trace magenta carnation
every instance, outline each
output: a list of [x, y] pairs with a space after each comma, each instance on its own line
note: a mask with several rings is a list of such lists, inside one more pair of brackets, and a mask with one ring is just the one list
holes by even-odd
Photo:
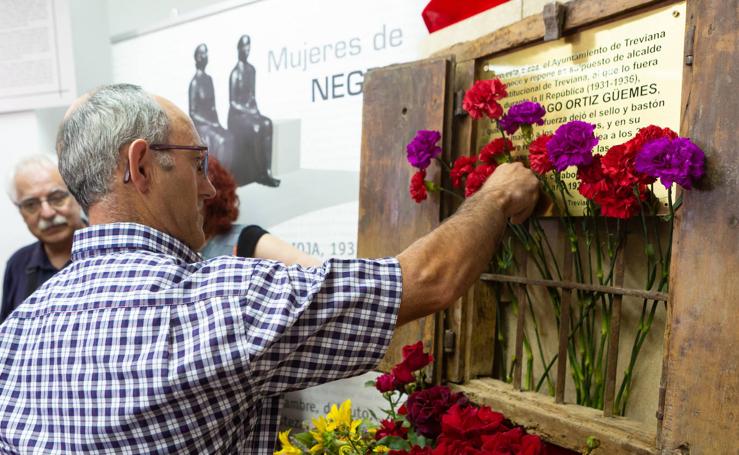
[[533, 125], [531, 124], [543, 125], [544, 121], [543, 118], [546, 113], [545, 109], [541, 104], [529, 101], [522, 102], [511, 106], [506, 114], [500, 119], [499, 124], [500, 128], [510, 135], [514, 134], [520, 126], [525, 125]]
[[441, 138], [441, 134], [437, 131], [431, 130], [418, 130], [414, 139], [406, 146], [407, 154], [407, 158], [410, 164], [415, 167], [422, 170], [427, 168], [432, 160], [440, 155], [443, 150], [437, 144]]
[[704, 152], [689, 139], [680, 137], [675, 139], [662, 138], [646, 143], [637, 154], [635, 160], [635, 167], [637, 171], [659, 179], [662, 184], [667, 188], [676, 183], [686, 189], [690, 189], [704, 174], [705, 158]]
[[552, 138], [548, 141], [546, 145], [550, 160], [556, 170], [561, 172], [570, 166], [574, 166], [589, 165], [593, 159], [592, 150], [598, 143], [598, 139], [594, 134], [595, 125], [585, 122], [575, 120], [567, 123], [558, 128]]

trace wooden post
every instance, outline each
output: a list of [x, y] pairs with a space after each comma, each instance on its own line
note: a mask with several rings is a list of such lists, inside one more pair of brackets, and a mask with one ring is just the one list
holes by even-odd
[[738, 68], [739, 19], [737, 0], [689, 0], [687, 4], [685, 59], [683, 86], [681, 136], [688, 136], [706, 152], [707, 160], [706, 186], [685, 192], [683, 206], [678, 213], [670, 280], [670, 306], [666, 336], [665, 396], [664, 413], [659, 444], [662, 454], [686, 453], [697, 454], [739, 454], [739, 293], [739, 200], [738, 193], [739, 160], [737, 126], [739, 99], [737, 95]]

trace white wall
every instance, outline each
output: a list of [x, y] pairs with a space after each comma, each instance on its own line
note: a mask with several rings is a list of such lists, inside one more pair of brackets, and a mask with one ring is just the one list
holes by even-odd
[[[96, 0], [69, 0], [74, 58], [78, 93], [83, 93], [97, 86], [110, 82], [112, 71], [108, 22], [107, 3]], [[65, 107], [0, 114], [0, 135], [3, 139], [5, 147], [2, 158], [1, 175], [4, 193], [8, 185], [8, 178], [14, 163], [26, 156], [41, 153], [54, 153], [54, 145], [57, 127], [66, 109]], [[35, 240], [28, 231], [19, 213], [7, 196], [3, 194], [0, 198], [0, 214], [3, 220], [0, 230], [0, 275], [4, 275], [6, 261], [17, 249]]]

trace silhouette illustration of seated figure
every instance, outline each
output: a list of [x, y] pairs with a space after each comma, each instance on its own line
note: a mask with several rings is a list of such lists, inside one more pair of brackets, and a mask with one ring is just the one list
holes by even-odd
[[237, 43], [238, 61], [230, 74], [229, 85], [230, 106], [228, 117], [228, 129], [234, 136], [234, 158], [232, 172], [238, 184], [243, 185], [254, 182], [273, 187], [279, 186], [280, 181], [272, 177], [271, 167], [272, 163], [272, 147], [273, 127], [270, 119], [260, 114], [255, 97], [255, 67], [247, 62], [250, 51], [250, 39], [249, 35], [243, 35]]
[[201, 44], [196, 47], [194, 54], [196, 72], [190, 83], [189, 90], [189, 114], [201, 138], [209, 148], [209, 153], [213, 154], [225, 167], [231, 169], [233, 165], [233, 138], [231, 133], [221, 126], [215, 106], [215, 98], [212, 77], [205, 73], [205, 69], [208, 63], [208, 49], [205, 44]]

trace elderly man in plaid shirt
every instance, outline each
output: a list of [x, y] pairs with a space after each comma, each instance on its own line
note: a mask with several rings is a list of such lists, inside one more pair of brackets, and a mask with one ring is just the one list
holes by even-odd
[[462, 205], [457, 214], [396, 257], [376, 260], [329, 259], [319, 268], [288, 267], [279, 262], [224, 256], [205, 261], [195, 252], [204, 244], [201, 204], [216, 191], [207, 178], [207, 151], [188, 117], [169, 101], [148, 94], [138, 87], [124, 84], [102, 87], [77, 102], [62, 122], [57, 141], [60, 171], [70, 191], [89, 214], [90, 226], [75, 233], [71, 264], [33, 293], [0, 328], [0, 453], [270, 453], [274, 448], [277, 410], [269, 406], [270, 399], [285, 392], [363, 373], [375, 367], [387, 348], [394, 327], [448, 307], [467, 289], [489, 260], [509, 218], [518, 223], [529, 215], [537, 198], [537, 179], [520, 164], [501, 165], [479, 192]]

